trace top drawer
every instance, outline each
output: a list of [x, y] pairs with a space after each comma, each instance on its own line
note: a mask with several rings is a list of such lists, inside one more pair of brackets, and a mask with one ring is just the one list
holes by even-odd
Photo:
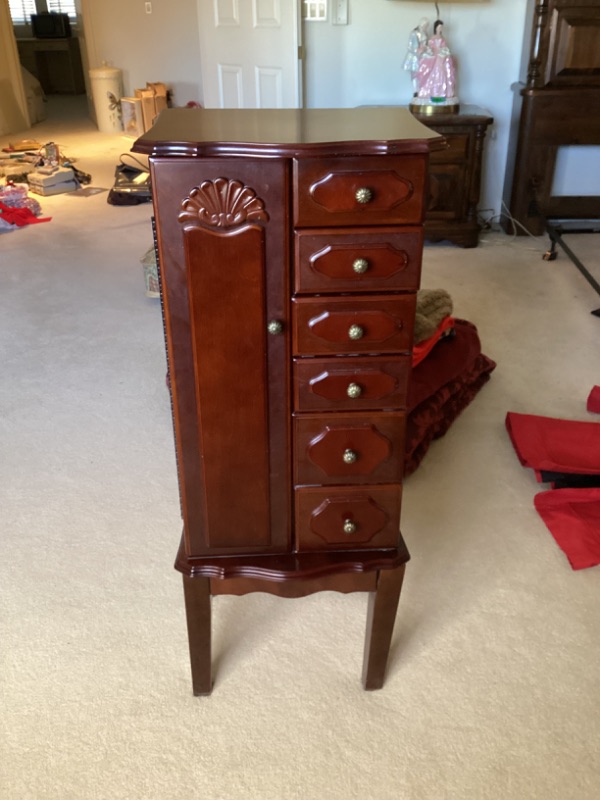
[[444, 132], [444, 135], [447, 145], [445, 149], [439, 151], [435, 151], [430, 154], [430, 164], [461, 163], [465, 161], [468, 157], [469, 133], [465, 133], [450, 135]]
[[427, 169], [427, 155], [413, 155], [409, 156], [374, 156], [359, 158], [310, 159], [294, 160], [295, 181], [294, 220], [297, 226], [371, 225], [421, 223], [423, 218], [424, 208], [423, 196]]

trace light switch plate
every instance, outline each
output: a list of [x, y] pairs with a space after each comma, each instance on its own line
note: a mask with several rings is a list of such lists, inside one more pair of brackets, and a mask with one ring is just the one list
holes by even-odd
[[344, 25], [348, 24], [348, 4], [349, 0], [331, 0], [332, 4], [332, 23], [338, 25]]

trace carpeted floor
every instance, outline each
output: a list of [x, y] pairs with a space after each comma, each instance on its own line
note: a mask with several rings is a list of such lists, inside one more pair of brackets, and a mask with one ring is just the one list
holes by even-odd
[[[535, 800], [596, 800], [600, 792], [600, 567], [574, 573], [534, 509], [533, 497], [542, 488], [518, 462], [503, 426], [507, 410], [600, 421], [584, 409], [587, 394], [600, 380], [598, 298], [563, 254], [553, 263], [541, 260], [548, 241], [487, 233], [477, 250], [430, 244], [424, 252], [423, 287], [448, 289], [457, 315], [477, 324], [485, 352], [499, 364], [489, 382], [405, 484], [402, 528], [411, 553], [384, 690], [366, 694], [359, 685], [367, 598], [329, 593], [288, 601], [261, 594], [214, 600], [215, 688], [210, 699], [192, 698], [180, 578], [172, 566], [181, 533], [159, 304], [145, 296], [141, 258], [151, 243], [150, 206], [113, 207], [104, 194], [41, 198], [51, 222], [0, 236], [0, 340], [3, 354], [0, 387], [1, 606], [0, 737], [0, 797], [7, 800]], [[49, 120], [27, 134], [59, 143], [100, 188], [110, 188], [116, 162], [131, 142], [66, 118], [62, 123]]]

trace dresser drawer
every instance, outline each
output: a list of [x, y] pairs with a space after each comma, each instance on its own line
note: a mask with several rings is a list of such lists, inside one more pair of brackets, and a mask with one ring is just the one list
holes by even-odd
[[375, 298], [367, 296], [320, 298], [294, 297], [292, 307], [293, 343], [295, 354], [304, 355], [379, 353], [395, 353], [409, 350], [412, 343], [416, 302], [416, 293]]
[[392, 223], [408, 224], [421, 222], [424, 214], [423, 191], [427, 167], [427, 155], [348, 158], [294, 160], [295, 179], [294, 212], [294, 223], [299, 226], [380, 225]]
[[420, 281], [423, 234], [421, 228], [406, 228], [400, 234], [397, 228], [381, 228], [375, 233], [339, 229], [297, 232], [295, 238], [296, 264], [295, 291], [299, 293], [354, 291], [358, 292], [412, 289], [416, 290]]
[[307, 551], [334, 548], [380, 548], [395, 547], [398, 541], [401, 500], [401, 485], [386, 485], [361, 488], [351, 487], [307, 488], [297, 489], [295, 493], [296, 546], [299, 551]]
[[411, 367], [410, 355], [396, 357], [328, 358], [294, 359], [294, 402], [296, 411], [343, 411], [384, 408], [401, 409], [405, 407], [408, 381]]
[[459, 134], [450, 134], [443, 132], [447, 147], [441, 150], [430, 153], [430, 164], [440, 164], [454, 162], [462, 163], [467, 160], [469, 141], [470, 138], [469, 133]]
[[352, 414], [302, 415], [294, 417], [295, 441], [295, 481], [296, 485], [375, 483], [399, 483], [402, 477], [404, 456], [405, 424], [405, 415], [397, 412], [359, 413]]

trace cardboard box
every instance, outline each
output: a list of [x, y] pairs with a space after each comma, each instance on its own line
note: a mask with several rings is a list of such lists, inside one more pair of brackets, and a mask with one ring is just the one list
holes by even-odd
[[[135, 89], [135, 98], [121, 98], [121, 105], [124, 127], [127, 133], [125, 116], [126, 112], [130, 114], [129, 119], [131, 120], [134, 115], [133, 109], [129, 109], [125, 112], [125, 105], [130, 104], [134, 100], [138, 100], [141, 105], [141, 110], [143, 129], [142, 133], [150, 128], [153, 124], [156, 117], [163, 109], [167, 108], [168, 102], [168, 92], [166, 84], [159, 82], [148, 82], [145, 89]], [[139, 120], [139, 115], [136, 108], [135, 117]], [[132, 132], [127, 135], [134, 135]]]
[[160, 82], [154, 83], [147, 83], [147, 88], [152, 89], [154, 93], [155, 101], [155, 112], [157, 116], [162, 110], [167, 109], [167, 88], [165, 84]]
[[146, 89], [135, 89], [135, 97], [141, 101], [142, 114], [143, 118], [144, 130], [147, 131], [152, 126], [156, 113], [154, 89], [144, 88]]

